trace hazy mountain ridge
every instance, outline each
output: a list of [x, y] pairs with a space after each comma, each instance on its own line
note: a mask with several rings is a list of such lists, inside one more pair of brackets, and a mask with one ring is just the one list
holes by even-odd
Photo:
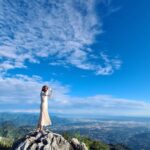
[[[52, 123], [53, 121], [53, 126], [51, 126], [51, 130], [59, 133], [62, 134], [65, 132], [72, 134], [80, 133], [82, 135], [87, 136], [94, 140], [94, 139], [102, 141], [108, 144], [112, 143], [113, 145], [116, 144], [121, 143], [124, 145], [126, 145], [133, 150], [141, 150], [142, 148], [145, 150], [149, 150], [150, 148], [150, 137], [149, 135], [150, 131], [149, 118], [145, 121], [145, 123], [143, 118], [136, 118], [132, 120], [131, 119], [131, 118], [127, 119], [127, 118], [119, 120], [118, 118], [112, 118], [114, 119], [108, 118], [102, 119], [86, 119], [82, 118], [78, 119], [64, 118], [56, 116], [51, 115]], [[0, 121], [1, 127], [9, 130], [9, 124], [14, 124], [10, 128], [16, 130], [18, 134], [23, 135], [23, 134], [19, 128], [24, 128], [24, 132], [30, 131], [31, 129], [35, 128], [38, 117], [38, 114], [11, 114], [7, 113], [4, 115], [0, 115]], [[8, 135], [11, 134], [8, 131]], [[6, 136], [6, 131], [4, 136]], [[142, 136], [144, 138], [139, 138]], [[17, 126], [17, 129], [14, 127]]]

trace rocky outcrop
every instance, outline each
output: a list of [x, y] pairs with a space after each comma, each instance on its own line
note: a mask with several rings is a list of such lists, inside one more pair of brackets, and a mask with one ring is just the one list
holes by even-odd
[[78, 139], [74, 138], [71, 139], [71, 141], [68, 141], [63, 137], [59, 134], [54, 133], [48, 130], [40, 131], [39, 132], [35, 131], [30, 132], [21, 139], [15, 142], [12, 147], [12, 150], [88, 150], [85, 144], [81, 142], [78, 141]]

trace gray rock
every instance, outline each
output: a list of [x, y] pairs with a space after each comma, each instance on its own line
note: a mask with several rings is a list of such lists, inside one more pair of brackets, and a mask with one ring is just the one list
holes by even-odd
[[23, 149], [27, 149], [29, 146], [31, 142], [27, 139], [26, 139], [22, 147], [19, 148]]
[[38, 145], [35, 143], [33, 143], [30, 148], [30, 149], [35, 150], [36, 150], [36, 149]]
[[43, 143], [38, 143], [37, 149], [39, 149], [39, 150], [44, 146]]
[[13, 144], [12, 149], [13, 150], [88, 150], [85, 144], [80, 142], [75, 138], [72, 138], [71, 141], [68, 141], [61, 136], [60, 134], [54, 133], [48, 130], [44, 130], [46, 131], [38, 131], [40, 132], [34, 131], [30, 132], [21, 139], [20, 139]]
[[75, 150], [88, 150], [88, 149], [85, 144], [86, 143], [81, 142], [81, 143], [77, 140], [79, 139], [73, 138], [72, 138], [70, 142], [70, 143]]

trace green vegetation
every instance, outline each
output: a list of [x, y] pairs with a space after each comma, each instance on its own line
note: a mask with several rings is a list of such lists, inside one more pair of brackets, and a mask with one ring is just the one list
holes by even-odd
[[14, 141], [20, 138], [26, 134], [27, 132], [31, 130], [31, 127], [25, 126], [20, 127], [16, 127], [12, 122], [7, 121], [0, 124], [0, 150], [10, 150]]
[[11, 148], [14, 141], [11, 139], [3, 137], [0, 137], [0, 150], [9, 150]]
[[78, 133], [77, 133], [73, 136], [76, 138], [80, 141], [85, 143], [87, 147], [91, 150], [109, 150], [109, 146], [108, 145], [101, 142], [100, 141], [92, 140], [89, 138], [85, 136], [82, 136]]
[[77, 133], [73, 135], [72, 133], [72, 135], [66, 132], [64, 132], [63, 135], [65, 139], [70, 140], [72, 140], [70, 139], [74, 137], [77, 138], [80, 142], [84, 142], [88, 148], [90, 150], [109, 150], [109, 146], [108, 145], [101, 142], [100, 141], [92, 140], [89, 138], [85, 136], [81, 136], [80, 133]]
[[70, 141], [71, 139], [71, 138], [75, 137], [76, 138], [80, 141], [85, 143], [89, 150], [131, 150], [129, 149], [125, 146], [123, 144], [109, 145], [102, 142], [101, 141], [93, 140], [88, 137], [80, 135], [80, 134], [79, 132], [74, 134], [71, 134], [67, 132], [64, 132], [63, 134], [64, 138]]
[[32, 130], [33, 127], [25, 126], [17, 127], [11, 122], [8, 121], [3, 123], [0, 125], [0, 135], [1, 137], [5, 137], [13, 140], [16, 140], [20, 138], [24, 135], [31, 130]]
[[72, 140], [70, 139], [74, 137], [77, 138], [80, 142], [84, 142], [88, 148], [90, 150], [109, 150], [109, 146], [106, 144], [102, 143], [102, 142], [90, 139], [89, 137], [80, 135], [80, 133], [78, 132], [74, 134], [69, 134], [71, 133], [64, 132], [63, 135], [64, 138], [68, 140]]

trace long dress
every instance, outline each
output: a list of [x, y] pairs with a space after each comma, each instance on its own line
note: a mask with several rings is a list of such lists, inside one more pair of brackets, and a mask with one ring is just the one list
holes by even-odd
[[40, 113], [39, 121], [38, 122], [38, 126], [44, 126], [51, 125], [52, 124], [51, 120], [49, 116], [48, 109], [48, 98], [50, 95], [49, 94], [49, 90], [48, 90], [45, 92], [41, 91], [41, 95], [40, 93], [41, 98]]

